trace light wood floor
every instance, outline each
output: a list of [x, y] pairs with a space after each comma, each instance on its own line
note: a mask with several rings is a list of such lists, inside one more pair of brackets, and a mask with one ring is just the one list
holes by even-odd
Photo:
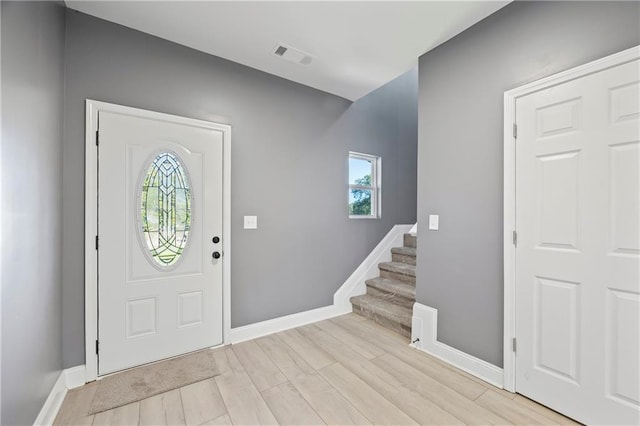
[[90, 416], [86, 414], [95, 391], [95, 383], [68, 392], [54, 425], [245, 425], [268, 424], [304, 425], [389, 424], [397, 425], [414, 424], [576, 424], [570, 420], [525, 398], [494, 387], [408, 346], [408, 340], [357, 315], [351, 314], [216, 350], [216, 360], [222, 371], [221, 375], [109, 411]]

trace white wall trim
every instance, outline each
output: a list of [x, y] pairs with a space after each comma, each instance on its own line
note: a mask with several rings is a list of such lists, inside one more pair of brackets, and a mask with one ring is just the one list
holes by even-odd
[[513, 125], [516, 121], [516, 102], [518, 98], [561, 84], [632, 61], [640, 58], [640, 45], [623, 51], [510, 90], [504, 93], [504, 201], [503, 205], [504, 213], [503, 243], [504, 253], [504, 340], [503, 344], [504, 374], [504, 388], [512, 393], [516, 391], [515, 375], [516, 369], [516, 359], [512, 348], [512, 338], [516, 337], [516, 249], [512, 242], [512, 232], [517, 229], [517, 225], [515, 213], [516, 200], [515, 179], [515, 139], [513, 135]]
[[268, 320], [231, 329], [230, 343], [234, 344], [294, 328], [315, 322], [325, 320], [345, 313], [337, 310], [334, 305], [331, 305], [310, 310]]
[[56, 382], [50, 392], [34, 423], [34, 425], [40, 426], [51, 425], [55, 419], [65, 397], [67, 392], [65, 371], [61, 371]]
[[78, 366], [67, 369], [61, 371], [56, 382], [50, 392], [33, 425], [41, 426], [47, 426], [52, 425], [57, 415], [66, 395], [68, 390], [85, 385], [85, 365]]
[[412, 346], [487, 382], [500, 388], [503, 388], [503, 370], [499, 367], [442, 343], [437, 341], [437, 309], [419, 303], [415, 303], [413, 308], [412, 329]]
[[92, 380], [97, 379], [97, 357], [95, 353], [95, 343], [97, 336], [97, 253], [94, 247], [93, 240], [97, 234], [97, 152], [95, 148], [95, 136], [98, 125], [98, 116], [99, 104], [86, 100], [85, 153], [85, 264], [85, 361], [87, 369], [87, 379]]
[[366, 290], [365, 280], [379, 276], [378, 263], [391, 261], [391, 248], [403, 245], [403, 235], [409, 232], [413, 225], [395, 225], [373, 250], [347, 279], [335, 293], [333, 306], [342, 314], [352, 312], [352, 307], [349, 299], [354, 296], [365, 294]]
[[[2, 236], [2, 214], [3, 208], [0, 208], [0, 278], [2, 275], [2, 251], [4, 244]], [[0, 55], [0, 117], [2, 116], [2, 83], [1, 73], [2, 67], [2, 55]], [[2, 163], [2, 148], [3, 144], [2, 137], [2, 120], [0, 119], [0, 166]], [[0, 369], [2, 365], [2, 334], [1, 330], [2, 328], [0, 325]], [[0, 322], [2, 318], [2, 285], [0, 279]], [[2, 410], [1, 406], [2, 396], [2, 380], [0, 380], [0, 422], [2, 418]], [[4, 199], [2, 196], [2, 173], [0, 173], [0, 204], [3, 204]], [[1, 8], [0, 6], [0, 34], [2, 34], [1, 27]]]
[[85, 164], [85, 349], [86, 381], [96, 380], [98, 374], [97, 357], [95, 353], [95, 343], [98, 333], [97, 308], [97, 253], [94, 240], [98, 230], [97, 215], [97, 165], [96, 132], [98, 128], [98, 111], [106, 111], [171, 122], [210, 128], [222, 131], [223, 139], [223, 228], [222, 250], [224, 254], [222, 258], [223, 272], [223, 342], [228, 343], [230, 336], [230, 309], [231, 305], [230, 286], [231, 246], [230, 242], [231, 228], [231, 127], [227, 125], [118, 105], [86, 99], [86, 112], [85, 141], [86, 145]]
[[67, 389], [72, 389], [83, 386], [86, 382], [86, 369], [85, 365], [80, 365], [75, 367], [69, 368], [64, 370], [65, 376], [65, 384]]

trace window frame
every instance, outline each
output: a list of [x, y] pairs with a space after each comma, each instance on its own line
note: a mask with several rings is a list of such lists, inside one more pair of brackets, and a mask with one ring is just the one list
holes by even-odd
[[[353, 184], [348, 180], [347, 203], [347, 209], [350, 219], [377, 219], [381, 218], [381, 165], [381, 157], [374, 155], [351, 151], [349, 151], [348, 160], [352, 159], [356, 159], [368, 161], [371, 163], [371, 186]], [[371, 215], [354, 215], [350, 214], [349, 199], [352, 189], [361, 190], [367, 190], [371, 191]], [[348, 164], [348, 173], [349, 175], [350, 168]]]

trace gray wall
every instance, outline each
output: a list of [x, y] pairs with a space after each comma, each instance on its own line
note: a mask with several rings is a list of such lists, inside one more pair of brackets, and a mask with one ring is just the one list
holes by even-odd
[[61, 4], [50, 2], [3, 2], [2, 7], [2, 197], [2, 366], [2, 425], [32, 424], [62, 368], [61, 302], [62, 222], [62, 175], [64, 56], [65, 9]]
[[[63, 314], [63, 364], [68, 367], [84, 363], [84, 267], [83, 263], [84, 181], [84, 102], [87, 98], [196, 118], [227, 123], [232, 125], [232, 318], [232, 326], [236, 327], [331, 304], [334, 292], [395, 223], [414, 223], [416, 207], [417, 72], [412, 72], [353, 105], [343, 99], [123, 27], [76, 12], [67, 11], [67, 29], [64, 169]], [[347, 216], [347, 156], [350, 149], [383, 156], [383, 217], [379, 220], [349, 220]], [[242, 215], [258, 215], [259, 230], [251, 231], [242, 229]]]
[[[639, 44], [640, 2], [517, 2], [509, 5], [422, 57], [419, 62], [418, 239], [417, 301], [438, 309], [438, 340], [496, 365], [502, 366], [503, 310], [503, 190], [503, 92], [521, 85]], [[428, 214], [440, 214], [440, 231], [427, 230]]]

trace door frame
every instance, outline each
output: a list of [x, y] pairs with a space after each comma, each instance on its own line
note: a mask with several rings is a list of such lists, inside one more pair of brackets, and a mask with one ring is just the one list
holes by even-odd
[[504, 226], [503, 230], [504, 268], [504, 313], [503, 346], [503, 388], [511, 392], [516, 392], [516, 357], [512, 347], [516, 329], [516, 249], [513, 232], [517, 231], [516, 222], [516, 194], [515, 145], [516, 103], [517, 99], [539, 91], [636, 60], [640, 58], [640, 46], [636, 46], [620, 52], [521, 86], [504, 92], [504, 177], [503, 200]]
[[141, 118], [146, 118], [179, 124], [193, 125], [223, 132], [223, 191], [222, 212], [223, 230], [222, 249], [223, 253], [222, 260], [223, 271], [222, 275], [223, 311], [222, 325], [223, 329], [223, 345], [229, 342], [231, 326], [230, 319], [230, 309], [231, 305], [230, 288], [231, 244], [230, 240], [231, 230], [231, 126], [212, 122], [167, 114], [87, 99], [85, 107], [85, 141], [86, 145], [85, 162], [85, 316], [85, 382], [98, 379], [98, 357], [96, 351], [96, 342], [98, 334], [98, 289], [96, 237], [98, 226], [98, 194], [97, 145], [98, 115], [99, 111], [118, 113]]

